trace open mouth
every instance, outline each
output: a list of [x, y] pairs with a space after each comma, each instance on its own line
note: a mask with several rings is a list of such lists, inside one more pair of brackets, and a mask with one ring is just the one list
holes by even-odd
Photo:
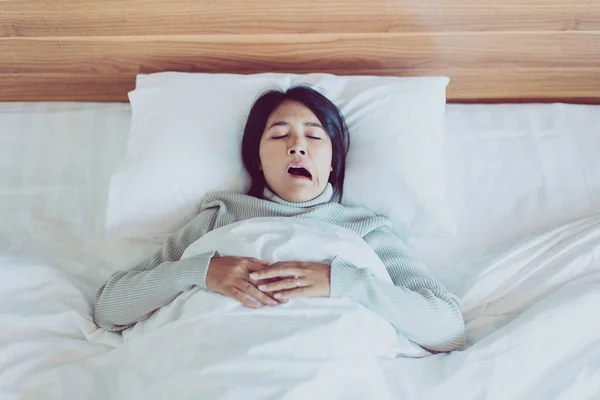
[[306, 168], [302, 167], [297, 167], [291, 166], [293, 167], [289, 167], [287, 171], [289, 175], [306, 178], [307, 179], [312, 180], [312, 176], [311, 174]]

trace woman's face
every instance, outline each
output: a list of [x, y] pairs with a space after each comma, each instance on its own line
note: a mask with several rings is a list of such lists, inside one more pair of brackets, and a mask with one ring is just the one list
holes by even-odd
[[267, 184], [279, 197], [291, 202], [302, 202], [312, 200], [323, 192], [328, 182], [332, 163], [332, 147], [330, 138], [315, 115], [306, 107], [300, 103], [293, 101], [285, 101], [274, 111], [267, 121], [261, 140], [259, 153], [262, 170]]

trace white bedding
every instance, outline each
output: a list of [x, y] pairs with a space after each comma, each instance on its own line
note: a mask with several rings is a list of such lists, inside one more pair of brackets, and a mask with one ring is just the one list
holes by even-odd
[[124, 104], [79, 103], [0, 103], [0, 221], [0, 251], [15, 250], [48, 245], [53, 246], [52, 231], [61, 230], [76, 238], [91, 237], [101, 235], [105, 224], [107, 189], [111, 172], [123, 156], [130, 120], [129, 106]]
[[[359, 337], [380, 339], [379, 345], [387, 343], [384, 322], [381, 329], [371, 320], [366, 330], [347, 332], [343, 337], [350, 341], [330, 344], [342, 353], [317, 355], [305, 349], [307, 337], [322, 333], [324, 341], [337, 338], [327, 336], [349, 320], [330, 318], [323, 308], [306, 312], [313, 304], [302, 301], [269, 310], [247, 322], [249, 311], [216, 297], [192, 300], [196, 295], [206, 296], [211, 294], [194, 292], [183, 295], [152, 320], [121, 336], [96, 329], [92, 321], [89, 300], [92, 288], [80, 276], [95, 276], [94, 266], [57, 260], [50, 262], [30, 262], [3, 257], [0, 263], [0, 383], [0, 398], [57, 399], [161, 399], [173, 396], [179, 399], [209, 398], [215, 399], [261, 399], [302, 399], [306, 398], [341, 399], [431, 399], [446, 398], [477, 399], [594, 399], [600, 396], [600, 323], [597, 310], [600, 304], [600, 216], [573, 223], [526, 242], [486, 265], [461, 295], [468, 331], [468, 347], [463, 351], [420, 358], [376, 359], [350, 350]], [[298, 306], [307, 326], [283, 335], [276, 321], [294, 323]], [[232, 324], [234, 314], [239, 314], [240, 327], [235, 331], [217, 329]], [[280, 340], [267, 343], [260, 336], [261, 330], [266, 337], [272, 332], [281, 334]], [[352, 305], [335, 303], [333, 308], [352, 310]], [[310, 323], [311, 315], [331, 322]], [[366, 312], [358, 321], [377, 319]], [[214, 313], [213, 307], [222, 308], [222, 313]]]
[[[600, 321], [597, 310], [600, 303], [600, 155], [600, 111], [599, 107], [555, 105], [471, 106], [448, 106], [446, 148], [451, 200], [459, 223], [459, 236], [443, 241], [412, 243], [415, 253], [429, 262], [433, 272], [460, 295], [469, 331], [469, 346], [465, 351], [416, 359], [401, 358], [363, 365], [381, 375], [381, 386], [395, 399], [463, 398], [468, 399], [600, 399]], [[148, 371], [133, 358], [123, 359], [131, 374], [111, 375], [122, 337], [98, 330], [91, 320], [91, 302], [96, 289], [112, 271], [126, 266], [157, 243], [109, 243], [102, 241], [108, 178], [122, 157], [129, 127], [129, 106], [124, 104], [0, 104], [0, 322], [0, 399], [111, 399], [142, 384], [167, 392], [183, 382], [193, 383], [193, 369], [172, 380], [153, 379], [155, 371]], [[340, 364], [323, 362], [324, 376], [339, 370]], [[174, 356], [186, 356], [185, 349], [173, 348]], [[139, 344], [140, 355], [154, 350]], [[169, 358], [161, 366], [169, 369]]]
[[[593, 214], [600, 213], [600, 140], [600, 107], [562, 104], [500, 105], [452, 105], [447, 105], [446, 126], [446, 163], [449, 197], [458, 225], [458, 235], [453, 238], [425, 240], [411, 244], [415, 253], [429, 264], [443, 279], [454, 280], [457, 265], [502, 249], [529, 236]], [[31, 244], [33, 233], [46, 238], [38, 232], [60, 228], [73, 233], [74, 237], [98, 236], [104, 228], [109, 176], [124, 156], [131, 116], [129, 104], [77, 103], [0, 103], [0, 217], [4, 223], [0, 230], [0, 250]]]
[[493, 399], [600, 399], [600, 319], [597, 314], [600, 303], [600, 216], [576, 222], [531, 239], [482, 266], [481, 271], [475, 278], [465, 284], [466, 289], [460, 295], [468, 331], [468, 347], [466, 351], [416, 360], [395, 360], [382, 362], [388, 377], [395, 390], [408, 398]]

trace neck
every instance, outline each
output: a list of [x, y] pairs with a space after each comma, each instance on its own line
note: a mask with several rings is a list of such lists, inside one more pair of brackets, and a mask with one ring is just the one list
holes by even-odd
[[312, 207], [330, 202], [333, 194], [333, 190], [332, 186], [329, 182], [321, 194], [313, 199], [303, 202], [292, 202], [285, 200], [279, 196], [273, 191], [266, 186], [263, 192], [263, 195], [266, 200], [274, 202], [280, 204], [292, 207], [301, 208], [305, 208]]

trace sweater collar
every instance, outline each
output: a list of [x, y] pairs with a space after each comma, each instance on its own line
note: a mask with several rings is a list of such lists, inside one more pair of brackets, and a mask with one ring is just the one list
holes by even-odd
[[323, 204], [330, 202], [333, 195], [333, 189], [331, 183], [328, 183], [326, 187], [322, 193], [314, 199], [304, 202], [290, 202], [283, 199], [273, 192], [270, 188], [266, 187], [263, 192], [263, 195], [265, 199], [276, 203], [291, 207], [300, 208], [306, 208], [315, 206]]

